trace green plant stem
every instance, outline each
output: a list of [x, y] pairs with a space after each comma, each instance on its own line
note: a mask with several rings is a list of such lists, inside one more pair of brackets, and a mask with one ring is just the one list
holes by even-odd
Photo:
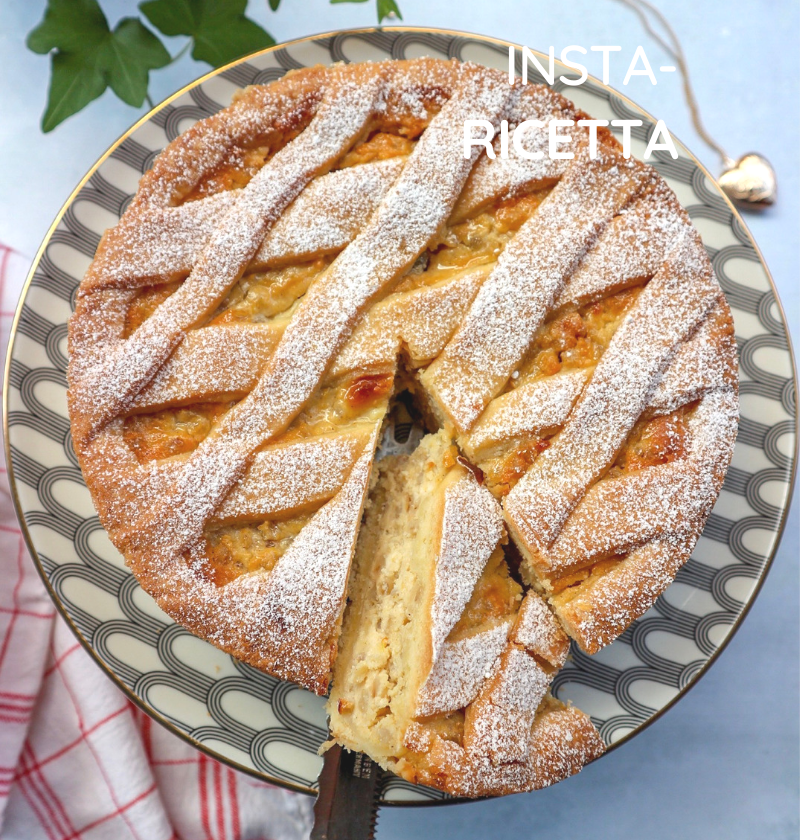
[[149, 94], [148, 92], [145, 97], [146, 102], [148, 106], [148, 109], [151, 110], [155, 107], [152, 99]]
[[176, 62], [192, 47], [192, 40], [189, 40], [179, 52], [175, 56], [171, 58], [170, 65]]

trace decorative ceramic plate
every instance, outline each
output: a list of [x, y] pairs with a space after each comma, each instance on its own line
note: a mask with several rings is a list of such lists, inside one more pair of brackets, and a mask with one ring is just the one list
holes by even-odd
[[[165, 726], [215, 757], [269, 781], [312, 793], [321, 763], [316, 751], [327, 735], [323, 698], [261, 673], [196, 638], [168, 618], [138, 584], [101, 528], [72, 449], [66, 403], [67, 325], [75, 292], [104, 230], [116, 223], [154, 157], [187, 127], [227, 105], [238, 87], [272, 81], [291, 69], [319, 63], [430, 56], [453, 57], [506, 68], [507, 43], [449, 31], [389, 28], [340, 32], [296, 41], [259, 53], [202, 78], [157, 107], [103, 155], [64, 206], [36, 258], [17, 316], [6, 376], [6, 442], [17, 509], [33, 555], [59, 609], [94, 658], [135, 702]], [[778, 543], [788, 505], [795, 461], [795, 386], [786, 328], [766, 266], [740, 218], [695, 158], [681, 145], [677, 161], [657, 151], [655, 165], [674, 190], [700, 232], [733, 311], [741, 364], [741, 425], [733, 461], [719, 499], [693, 555], [655, 606], [611, 645], [591, 658], [576, 650], [553, 684], [553, 692], [589, 713], [609, 747], [624, 742], [672, 705], [701, 675], [730, 638], [755, 597]], [[644, 126], [634, 130], [633, 154], [642, 154], [655, 121], [612, 90], [591, 79], [564, 92], [594, 118], [643, 118]], [[444, 801], [443, 794], [390, 777], [382, 794], [387, 803]]]

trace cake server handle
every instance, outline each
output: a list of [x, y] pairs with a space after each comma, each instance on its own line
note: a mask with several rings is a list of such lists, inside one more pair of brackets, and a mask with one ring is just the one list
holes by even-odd
[[349, 751], [335, 744], [324, 753], [323, 766], [318, 779], [318, 793], [314, 808], [314, 824], [309, 840], [374, 840], [380, 789], [380, 767], [365, 755]]

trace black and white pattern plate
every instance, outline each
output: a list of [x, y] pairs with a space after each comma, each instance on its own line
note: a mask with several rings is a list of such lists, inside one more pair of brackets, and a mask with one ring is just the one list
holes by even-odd
[[[59, 608], [94, 657], [134, 700], [166, 726], [216, 757], [276, 783], [312, 792], [321, 763], [316, 751], [327, 735], [323, 700], [295, 686], [264, 675], [198, 639], [170, 620], [140, 587], [100, 525], [71, 446], [66, 404], [67, 324], [76, 290], [105, 228], [115, 224], [157, 153], [190, 125], [227, 105], [238, 87], [274, 80], [290, 69], [321, 63], [424, 56], [456, 57], [506, 69], [507, 44], [450, 31], [392, 28], [343, 32], [296, 41], [266, 51], [207, 76], [158, 107], [104, 155], [63, 208], [33, 266], [17, 318], [6, 374], [6, 436], [14, 495], [31, 550]], [[569, 665], [555, 678], [554, 693], [590, 714], [608, 745], [619, 744], [660, 714], [694, 683], [732, 634], [756, 594], [778, 542], [789, 500], [795, 460], [795, 382], [786, 328], [770, 277], [746, 228], [713, 181], [684, 147], [677, 161], [659, 151], [655, 163], [689, 213], [700, 232], [733, 311], [741, 366], [741, 425], [732, 464], [718, 502], [692, 556], [655, 606], [611, 645], [591, 658], [574, 649]], [[593, 80], [563, 92], [595, 118], [640, 118], [645, 126], [634, 130], [634, 154], [641, 155], [655, 121], [610, 89]], [[387, 803], [444, 801], [438, 792], [389, 779], [383, 795]]]

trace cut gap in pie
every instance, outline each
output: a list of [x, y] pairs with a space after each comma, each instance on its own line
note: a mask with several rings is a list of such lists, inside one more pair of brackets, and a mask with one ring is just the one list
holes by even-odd
[[[543, 86], [509, 87], [502, 73], [462, 63], [421, 60], [305, 69], [238, 94], [233, 105], [182, 134], [153, 163], [118, 226], [105, 234], [80, 289], [70, 328], [69, 404], [76, 451], [101, 520], [142, 584], [173, 619], [249, 664], [323, 694], [329, 687], [354, 550], [358, 557], [338, 674], [358, 696], [336, 704], [336, 731], [407, 777], [465, 796], [530, 789], [573, 773], [602, 747], [586, 716], [547, 696], [547, 685], [567, 652], [563, 627], [587, 653], [609, 643], [649, 608], [685, 561], [716, 497], [732, 450], [737, 415], [735, 346], [731, 316], [699, 237], [672, 192], [653, 169], [623, 156], [611, 134], [603, 131], [593, 158], [575, 105]], [[528, 132], [528, 148], [544, 152], [540, 159], [463, 154], [463, 121], [478, 117], [492, 121], [571, 119], [572, 160], [548, 158], [546, 132]], [[379, 464], [365, 525], [359, 530], [380, 432], [393, 406], [393, 423], [431, 431], [411, 457]], [[392, 663], [362, 700], [351, 648], [376, 634], [385, 608]], [[383, 605], [363, 581], [374, 578], [391, 594]]]
[[[379, 463], [357, 550], [328, 707], [332, 738], [352, 749], [366, 752], [384, 767], [413, 782], [433, 783], [465, 796], [507, 792], [524, 777], [527, 788], [541, 787], [552, 781], [553, 765], [540, 759], [554, 744], [539, 742], [537, 730], [547, 721], [549, 737], [558, 739], [560, 756], [569, 763], [582, 762], [603, 750], [589, 719], [557, 702], [546, 692], [550, 681], [566, 655], [567, 639], [539, 597], [531, 591], [527, 596], [512, 575], [505, 557], [506, 536], [497, 502], [480, 482], [480, 474], [460, 455], [450, 435], [443, 430], [425, 437], [412, 455], [384, 459]], [[486, 729], [485, 712], [499, 706], [499, 719]]]

